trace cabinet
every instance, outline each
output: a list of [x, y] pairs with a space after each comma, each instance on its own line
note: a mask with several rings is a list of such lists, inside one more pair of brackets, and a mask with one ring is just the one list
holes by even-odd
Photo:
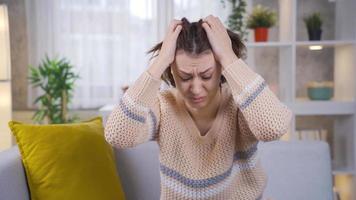
[[[294, 114], [292, 125], [287, 136], [283, 139], [290, 140], [298, 140], [302, 130], [326, 130], [325, 140], [330, 144], [335, 190], [339, 192], [342, 199], [356, 199], [356, 191], [351, 190], [356, 187], [356, 103], [355, 99], [356, 91], [356, 18], [356, 0], [317, 0], [313, 1], [303, 0], [253, 0], [247, 2], [248, 13], [257, 3], [269, 7], [276, 11], [278, 15], [277, 26], [269, 29], [269, 38], [267, 42], [254, 42], [252, 30], [250, 33], [247, 44], [248, 52], [247, 62], [254, 70], [265, 78], [269, 86], [281, 100], [293, 110]], [[329, 100], [310, 100], [307, 95], [307, 84], [311, 81], [333, 81], [334, 96]], [[323, 19], [323, 32], [321, 41], [308, 41], [307, 31], [302, 18], [314, 12], [320, 12]], [[321, 46], [321, 50], [310, 50], [309, 46]]]

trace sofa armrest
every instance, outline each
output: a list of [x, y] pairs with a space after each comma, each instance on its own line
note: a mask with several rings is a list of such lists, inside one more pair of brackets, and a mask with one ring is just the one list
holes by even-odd
[[19, 151], [17, 146], [14, 146], [4, 151], [0, 152], [0, 199], [23, 200], [29, 200], [29, 195], [28, 190], [25, 173], [22, 163]]

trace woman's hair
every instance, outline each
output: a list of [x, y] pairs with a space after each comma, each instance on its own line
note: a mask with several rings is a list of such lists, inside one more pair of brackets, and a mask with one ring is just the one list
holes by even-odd
[[[181, 19], [182, 23], [182, 29], [177, 39], [176, 51], [183, 50], [188, 53], [197, 55], [209, 49], [212, 50], [211, 46], [208, 39], [206, 32], [202, 25], [203, 21], [201, 18], [198, 22], [190, 22], [184, 17]], [[239, 35], [227, 29], [227, 32], [231, 40], [232, 44], [232, 48], [234, 52], [238, 58], [245, 58], [246, 54], [246, 48], [241, 39]], [[162, 79], [169, 85], [175, 87], [175, 83], [171, 71], [171, 66], [169, 66], [162, 75]], [[151, 59], [157, 56], [162, 46], [163, 40], [150, 49], [146, 54], [153, 53]], [[222, 76], [221, 79], [221, 83], [223, 83], [227, 80]]]

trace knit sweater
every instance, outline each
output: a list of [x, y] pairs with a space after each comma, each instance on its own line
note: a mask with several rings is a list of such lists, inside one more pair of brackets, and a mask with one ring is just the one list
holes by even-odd
[[279, 139], [288, 130], [292, 116], [291, 110], [281, 102], [269, 88], [264, 79], [250, 68], [242, 59], [236, 59], [221, 72], [228, 82], [221, 85], [221, 99], [216, 118], [206, 135], [201, 135], [199, 130], [189, 113], [183, 99], [175, 88], [160, 90], [161, 81], [155, 78], [145, 71], [125, 93], [108, 118], [105, 127], [105, 138], [113, 146], [117, 148], [129, 148], [150, 141], [156, 141], [159, 146], [160, 176], [161, 182], [161, 199], [211, 199], [226, 200], [230, 199], [249, 200], [260, 199], [267, 184], [267, 176], [262, 168], [258, 154], [257, 145], [259, 141], [270, 141]]

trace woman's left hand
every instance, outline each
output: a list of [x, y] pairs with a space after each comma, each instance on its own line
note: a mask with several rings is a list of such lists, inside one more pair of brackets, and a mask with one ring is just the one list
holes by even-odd
[[207, 35], [215, 57], [221, 63], [222, 67], [224, 67], [228, 65], [234, 61], [237, 57], [233, 51], [232, 46], [231, 40], [228, 34], [226, 29], [223, 24], [218, 17], [212, 16], [214, 15], [209, 15], [209, 16], [203, 19], [203, 21], [202, 25], [207, 34]]

